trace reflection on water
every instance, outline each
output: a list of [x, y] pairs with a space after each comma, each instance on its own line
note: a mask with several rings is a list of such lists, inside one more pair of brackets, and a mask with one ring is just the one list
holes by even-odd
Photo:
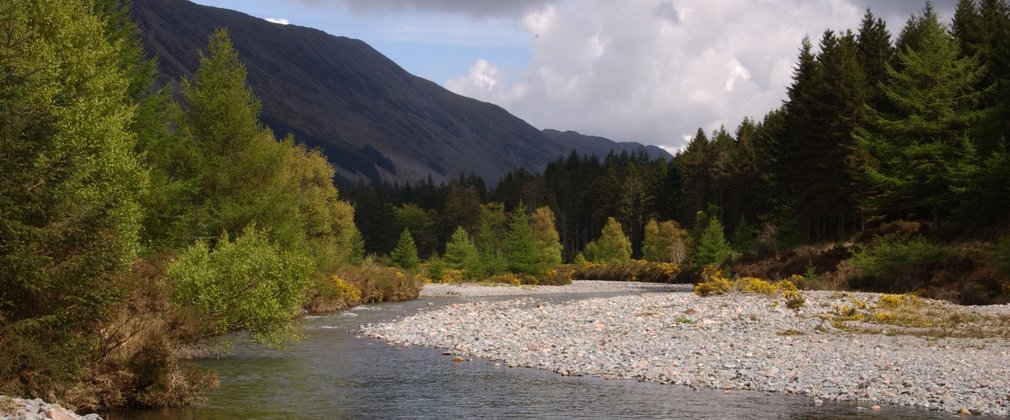
[[[358, 336], [352, 331], [364, 323], [379, 322], [458, 300], [430, 299], [363, 307], [353, 311], [304, 319], [306, 339], [281, 352], [237, 343], [235, 354], [223, 359], [200, 361], [195, 364], [217, 371], [221, 384], [202, 407], [153, 411], [110, 413], [106, 418], [156, 420], [166, 419], [305, 418], [458, 418], [462, 417], [633, 418], [928, 418], [950, 418], [943, 414], [897, 407], [886, 407], [880, 411], [861, 410], [857, 405], [828, 403], [815, 407], [811, 398], [754, 392], [694, 391], [686, 387], [580, 377], [565, 377], [549, 372], [523, 368], [509, 369], [484, 360], [454, 363], [437, 349], [395, 347], [378, 340]], [[544, 299], [567, 300], [574, 296], [551, 296]]]

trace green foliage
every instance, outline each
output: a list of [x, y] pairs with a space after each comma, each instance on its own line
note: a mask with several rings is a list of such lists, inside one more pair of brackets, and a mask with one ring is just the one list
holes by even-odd
[[512, 215], [509, 221], [509, 231], [503, 242], [502, 252], [508, 271], [521, 274], [539, 275], [547, 273], [548, 265], [544, 258], [545, 254], [540, 246], [536, 233], [533, 229], [528, 217], [524, 211], [517, 209]]
[[944, 249], [920, 236], [905, 239], [897, 234], [892, 234], [874, 238], [868, 245], [858, 245], [853, 252], [853, 265], [864, 274], [863, 278], [853, 279], [852, 285], [883, 291], [912, 291], [920, 288], [929, 280], [932, 266], [943, 261], [947, 255]]
[[431, 215], [426, 211], [415, 204], [411, 203], [405, 203], [396, 208], [395, 213], [396, 226], [398, 230], [409, 229], [415, 238], [418, 248], [423, 253], [429, 253], [434, 250], [436, 241], [434, 228]]
[[[495, 221], [484, 218], [478, 228], [476, 239], [476, 245], [478, 252], [480, 263], [486, 274], [493, 275], [503, 273], [506, 269], [506, 263], [502, 255], [499, 238], [498, 234], [494, 231]], [[504, 231], [501, 236], [504, 237]]]
[[742, 254], [749, 254], [755, 251], [756, 247], [757, 233], [755, 229], [744, 219], [737, 226], [732, 236], [731, 243], [734, 250]]
[[585, 257], [590, 261], [594, 263], [609, 264], [621, 264], [630, 262], [631, 252], [631, 245], [630, 241], [624, 233], [619, 223], [612, 217], [607, 220], [600, 237], [586, 246], [585, 253]]
[[583, 266], [587, 264], [588, 262], [583, 253], [579, 251], [576, 255], [572, 262], [573, 265], [579, 266]]
[[415, 243], [409, 230], [404, 229], [395, 247], [390, 255], [391, 262], [394, 266], [408, 270], [416, 269], [420, 264]]
[[436, 254], [428, 259], [428, 267], [426, 275], [431, 281], [436, 282], [441, 282], [445, 277], [445, 261]]
[[681, 227], [674, 221], [657, 222], [651, 218], [645, 226], [644, 239], [642, 245], [642, 255], [647, 260], [657, 262], [669, 262], [678, 264], [684, 261], [687, 257], [690, 241], [689, 233]]
[[465, 263], [468, 259], [472, 259], [477, 256], [477, 249], [471, 240], [469, 235], [462, 226], [458, 226], [454, 232], [450, 240], [446, 245], [446, 250], [444, 257], [446, 264], [453, 269], [462, 269]]
[[569, 276], [573, 279], [590, 280], [631, 281], [667, 283], [673, 283], [677, 281], [677, 277], [680, 272], [680, 265], [666, 262], [654, 262], [642, 260], [631, 260], [630, 262], [621, 264], [600, 264], [583, 262], [582, 264], [573, 264], [557, 269], [561, 271], [567, 271]]
[[136, 252], [142, 213], [137, 200], [148, 184], [134, 151], [136, 139], [129, 129], [135, 112], [129, 96], [129, 75], [125, 74], [125, 43], [111, 42], [105, 35], [106, 22], [93, 14], [88, 2], [38, 1], [6, 1], [0, 8], [0, 156], [0, 381], [2, 386], [27, 394], [44, 395], [74, 377], [93, 346], [98, 330], [122, 296], [112, 280], [132, 262]]
[[268, 239], [265, 233], [250, 227], [232, 242], [226, 234], [219, 239], [213, 249], [205, 242], [199, 242], [187, 248], [168, 266], [166, 276], [176, 284], [173, 300], [180, 310], [195, 317], [197, 326], [208, 329], [201, 335], [210, 336], [246, 329], [256, 341], [276, 346], [298, 335], [293, 319], [299, 314], [311, 270], [311, 262], [302, 255], [286, 251]]
[[733, 251], [731, 247], [724, 237], [724, 229], [722, 223], [717, 219], [712, 219], [699, 240], [695, 255], [695, 263], [702, 266], [715, 265], [721, 265], [727, 263], [731, 258]]
[[547, 267], [553, 267], [561, 264], [562, 260], [561, 254], [562, 250], [559, 235], [556, 229], [554, 215], [549, 207], [544, 206], [536, 209], [531, 216], [531, 223], [542, 255], [541, 259]]
[[859, 146], [870, 157], [862, 167], [864, 180], [877, 192], [866, 201], [877, 207], [905, 218], [930, 214], [937, 225], [953, 210], [954, 206], [965, 194], [978, 170], [975, 142], [968, 134], [967, 127], [979, 120], [983, 115], [976, 107], [983, 92], [973, 89], [981, 76], [982, 68], [974, 57], [960, 57], [958, 44], [928, 8], [925, 13], [906, 28], [909, 38], [907, 46], [898, 51], [897, 69], [888, 66], [888, 81], [883, 86], [883, 92], [894, 112], [869, 109], [871, 128], [857, 130], [854, 136]]
[[354, 266], [345, 266], [338, 269], [336, 275], [350, 284], [360, 291], [361, 303], [390, 302], [416, 299], [423, 283], [416, 277], [406, 275], [401, 270], [385, 266], [366, 260], [362, 264]]

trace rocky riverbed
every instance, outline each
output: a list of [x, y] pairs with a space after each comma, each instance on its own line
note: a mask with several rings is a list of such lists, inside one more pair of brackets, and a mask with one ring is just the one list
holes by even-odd
[[13, 398], [0, 395], [0, 420], [44, 420], [48, 419], [59, 420], [101, 420], [100, 416], [96, 414], [91, 414], [80, 416], [58, 404], [53, 404], [47, 403], [41, 399], [31, 399]]
[[[1010, 415], [1010, 346], [1005, 322], [1010, 318], [1010, 306], [964, 307], [933, 301], [922, 301], [937, 313], [956, 313], [957, 325], [944, 324], [940, 330], [926, 326], [884, 324], [858, 320], [849, 309], [862, 304], [872, 308], [881, 296], [863, 293], [805, 292], [806, 302], [800, 309], [788, 309], [781, 298], [744, 293], [702, 298], [684, 291], [585, 299], [555, 303], [535, 297], [454, 304], [420, 312], [394, 322], [362, 326], [364, 333], [396, 344], [442, 348], [454, 355], [490, 359], [506, 365], [547, 369], [563, 375], [592, 375], [612, 379], [635, 379], [704, 388], [753, 390], [808, 395], [817, 400], [855, 401], [868, 408], [887, 403], [960, 413]], [[612, 286], [599, 282], [576, 282], [570, 289], [589, 288], [602, 291]]]
[[420, 297], [479, 297], [518, 296], [552, 294], [583, 294], [606, 293], [667, 292], [692, 290], [693, 285], [649, 283], [601, 281], [575, 281], [569, 285], [536, 285], [514, 286], [499, 284], [429, 284], [424, 286], [420, 293]]

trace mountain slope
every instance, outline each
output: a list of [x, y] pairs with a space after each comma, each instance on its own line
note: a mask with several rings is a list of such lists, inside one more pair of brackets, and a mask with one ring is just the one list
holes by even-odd
[[[133, 0], [134, 15], [142, 29], [145, 47], [158, 58], [162, 82], [173, 81], [192, 74], [199, 62], [198, 50], [203, 50], [212, 31], [227, 27], [234, 45], [248, 71], [248, 83], [263, 102], [262, 120], [280, 135], [291, 133], [300, 141], [322, 149], [344, 180], [409, 181], [431, 177], [438, 182], [464, 173], [475, 173], [494, 183], [509, 170], [520, 166], [536, 172], [551, 160], [575, 150], [584, 153], [604, 154], [612, 148], [618, 151], [634, 149], [641, 145], [582, 140], [577, 136], [549, 136], [497, 106], [455, 94], [434, 83], [412, 75], [362, 41], [330, 35], [318, 30], [292, 25], [278, 25], [234, 11], [198, 5], [182, 0]], [[649, 151], [650, 155], [666, 154], [653, 146]]]

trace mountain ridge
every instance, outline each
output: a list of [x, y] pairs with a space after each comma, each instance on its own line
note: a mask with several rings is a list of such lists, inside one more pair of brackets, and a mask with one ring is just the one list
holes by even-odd
[[279, 135], [293, 134], [298, 141], [319, 149], [326, 155], [343, 181], [410, 182], [430, 178], [443, 182], [464, 173], [475, 174], [493, 183], [516, 167], [539, 172], [547, 163], [572, 152], [602, 156], [610, 151], [629, 152], [643, 148], [651, 157], [670, 156], [660, 148], [628, 142], [618, 143], [605, 138], [551, 130], [539, 130], [499, 106], [453, 93], [435, 83], [411, 74], [361, 40], [332, 35], [318, 29], [273, 23], [235, 11], [199, 5], [183, 0], [133, 0], [133, 15], [141, 28], [145, 49], [157, 58], [161, 85], [190, 76], [199, 64], [198, 50], [205, 50], [208, 36], [219, 28], [227, 28], [233, 44], [247, 70], [247, 82], [263, 104], [261, 120]]

